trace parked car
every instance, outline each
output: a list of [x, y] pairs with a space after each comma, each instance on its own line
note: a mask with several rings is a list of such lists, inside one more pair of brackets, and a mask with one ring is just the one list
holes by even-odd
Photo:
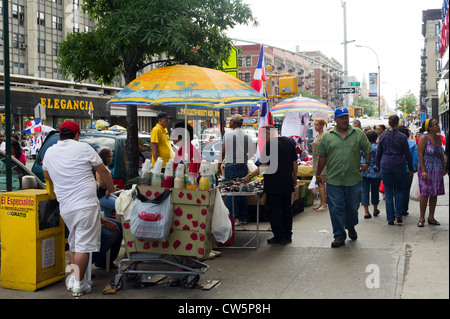
[[[11, 156], [11, 162], [12, 184], [12, 191], [23, 190], [23, 185], [22, 181], [24, 176], [33, 176], [36, 183], [27, 183], [28, 186], [24, 188], [29, 189], [31, 184], [31, 188], [40, 189], [45, 189], [45, 184], [37, 176], [18, 160], [13, 156]], [[6, 192], [6, 155], [4, 151], [0, 150], [0, 192]]]
[[[125, 149], [127, 137], [127, 133], [123, 132], [103, 130], [82, 130], [79, 141], [87, 143], [93, 147], [96, 152], [106, 147], [112, 150], [113, 154], [113, 159], [110, 165], [108, 166], [112, 174], [115, 184], [122, 185], [126, 182], [126, 162]], [[42, 181], [45, 182], [42, 167], [42, 161], [48, 148], [56, 143], [60, 140], [58, 131], [53, 131], [46, 138], [37, 156], [32, 168], [32, 172]], [[139, 133], [139, 146], [141, 158], [140, 164], [146, 160], [144, 159], [151, 159], [151, 148], [150, 135]]]

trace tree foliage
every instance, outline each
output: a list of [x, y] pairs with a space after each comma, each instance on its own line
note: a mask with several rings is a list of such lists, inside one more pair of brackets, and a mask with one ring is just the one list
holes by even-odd
[[[414, 94], [410, 91], [408, 91], [408, 92], [396, 100], [395, 103], [396, 110], [401, 112], [402, 113], [412, 114], [412, 113], [417, 111], [418, 101]], [[408, 107], [404, 108], [404, 106], [405, 105]]]
[[164, 65], [184, 63], [217, 69], [222, 69], [222, 62], [227, 60], [231, 47], [231, 41], [225, 34], [226, 30], [238, 24], [258, 23], [253, 17], [249, 6], [240, 0], [85, 0], [82, 7], [96, 23], [95, 30], [89, 32], [71, 33], [59, 47], [59, 63], [64, 74], [73, 76], [75, 82], [90, 79], [103, 84], [111, 84], [114, 78], [122, 73], [127, 84], [134, 79], [137, 72], [150, 63], [153, 57], [165, 56]]
[[[111, 84], [116, 76], [123, 75], [127, 84], [136, 78], [137, 72], [149, 64], [158, 62], [163, 65], [184, 64], [196, 65], [216, 69], [222, 69], [222, 63], [228, 59], [232, 44], [224, 32], [238, 24], [257, 24], [249, 6], [240, 0], [84, 0], [82, 8], [96, 24], [94, 31], [71, 33], [60, 45], [58, 62], [64, 75], [73, 77], [74, 81], [91, 80], [101, 84]], [[138, 173], [138, 147], [137, 106], [127, 106], [127, 179], [136, 177]]]

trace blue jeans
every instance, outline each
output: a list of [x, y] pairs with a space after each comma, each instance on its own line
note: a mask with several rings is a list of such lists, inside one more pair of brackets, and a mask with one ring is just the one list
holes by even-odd
[[347, 237], [345, 229], [350, 228], [358, 224], [358, 211], [361, 199], [361, 182], [352, 186], [339, 186], [331, 185], [327, 183], [326, 187], [327, 197], [327, 202], [333, 229], [333, 233], [334, 237], [341, 235], [342, 236]]
[[362, 185], [361, 204], [361, 205], [365, 206], [369, 206], [369, 196], [371, 199], [371, 204], [375, 206], [379, 204], [379, 189], [381, 181], [381, 178], [369, 178], [363, 177]]
[[99, 198], [100, 206], [101, 204], [101, 209], [104, 213], [104, 216], [107, 217], [111, 217], [111, 211], [115, 209], [115, 204], [116, 198], [111, 196], [107, 199], [106, 200], [106, 196], [102, 196], [104, 197]]
[[[234, 196], [236, 197], [227, 196], [226, 201], [227, 207], [230, 213], [233, 214], [232, 205], [233, 207], [233, 198], [234, 200], [234, 217], [241, 221], [248, 221], [248, 201], [247, 197], [243, 196]], [[226, 180], [232, 180], [236, 178], [241, 178], [245, 177], [248, 173], [248, 168], [246, 164], [230, 164], [225, 166], [224, 173]]]
[[[381, 167], [381, 171], [383, 183], [385, 188], [385, 197], [386, 209], [387, 221], [394, 221], [396, 215], [401, 217], [403, 212], [404, 206], [404, 199], [406, 187], [406, 174], [405, 169], [394, 169]], [[395, 188], [395, 195], [394, 192], [394, 186]]]
[[116, 259], [118, 255], [120, 250], [123, 237], [122, 229], [122, 225], [120, 221], [115, 219], [107, 218], [106, 219], [115, 223], [116, 223], [119, 229], [119, 234], [114, 233], [113, 231], [107, 228], [103, 225], [101, 225], [101, 239], [100, 252], [93, 253], [92, 258], [92, 262], [98, 267], [106, 268], [106, 252], [111, 249], [110, 261], [111, 263]]

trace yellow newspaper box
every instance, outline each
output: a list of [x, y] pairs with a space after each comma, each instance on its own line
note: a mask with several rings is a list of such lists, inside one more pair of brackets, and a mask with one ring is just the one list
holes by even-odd
[[59, 213], [59, 207], [57, 201], [51, 198], [46, 190], [34, 189], [17, 191], [0, 194], [1, 265], [0, 285], [4, 288], [32, 291], [64, 279], [65, 275], [64, 224]]

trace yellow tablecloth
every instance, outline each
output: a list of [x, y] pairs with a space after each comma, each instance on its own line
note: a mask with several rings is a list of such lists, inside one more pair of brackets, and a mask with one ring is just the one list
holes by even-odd
[[301, 165], [298, 167], [298, 171], [297, 176], [302, 177], [314, 176], [313, 175], [313, 166], [305, 166]]

